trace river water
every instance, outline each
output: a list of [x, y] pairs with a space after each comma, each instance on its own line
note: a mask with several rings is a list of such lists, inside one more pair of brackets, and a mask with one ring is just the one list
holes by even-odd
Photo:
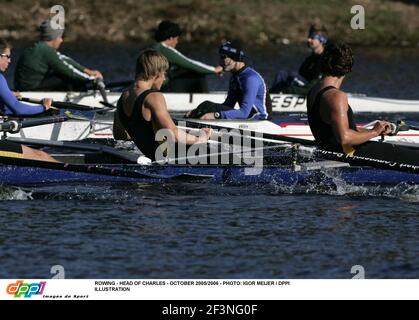
[[[52, 265], [63, 265], [67, 278], [352, 278], [351, 269], [354, 265], [364, 266], [366, 278], [419, 278], [419, 187], [406, 185], [387, 187], [357, 187], [337, 181], [335, 188], [327, 189], [315, 185], [303, 187], [271, 184], [266, 186], [227, 186], [204, 183], [127, 184], [77, 184], [24, 187], [1, 186], [0, 191], [0, 278], [49, 278]], [[357, 48], [355, 69], [345, 83], [345, 90], [376, 96], [419, 100], [419, 49], [373, 49]], [[91, 44], [65, 47], [61, 50], [90, 66], [101, 69], [110, 81], [124, 80], [132, 76], [139, 45], [114, 45]], [[296, 68], [307, 53], [306, 49], [285, 47], [277, 49], [248, 51], [254, 66], [271, 82], [278, 68]], [[216, 64], [216, 48], [195, 48], [184, 51], [193, 57]], [[209, 77], [210, 90], [226, 90], [228, 77], [219, 78]], [[12, 72], [7, 72], [8, 81], [12, 81]], [[22, 50], [17, 46], [14, 57]]]

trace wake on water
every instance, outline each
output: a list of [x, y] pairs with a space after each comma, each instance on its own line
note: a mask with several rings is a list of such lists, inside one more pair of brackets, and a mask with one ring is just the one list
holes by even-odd
[[11, 186], [0, 185], [0, 200], [31, 200], [35, 199], [32, 196], [32, 192], [25, 191], [19, 188]]
[[337, 170], [330, 169], [324, 171], [321, 180], [318, 176], [316, 181], [310, 181], [303, 185], [298, 183], [290, 184], [284, 184], [273, 181], [271, 185], [275, 188], [275, 192], [279, 194], [314, 194], [336, 196], [378, 197], [392, 198], [410, 202], [419, 202], [419, 185], [415, 184], [402, 183], [395, 185], [356, 185], [344, 181]]
[[[154, 190], [158, 193], [169, 193], [175, 196], [179, 194], [202, 195], [203, 184], [189, 183], [177, 183], [171, 182], [162, 184], [141, 183], [117, 184], [97, 184], [85, 183], [58, 185], [43, 185], [19, 187], [4, 185], [0, 185], [0, 200], [64, 200], [125, 201], [136, 197], [141, 198], [145, 190]], [[409, 202], [419, 202], [419, 185], [403, 183], [396, 185], [354, 185], [344, 181], [337, 170], [329, 169], [315, 179], [302, 184], [297, 183], [287, 184], [280, 181], [273, 181], [267, 185], [250, 186], [253, 193], [278, 195], [283, 194], [303, 194], [307, 195], [312, 194], [333, 196], [380, 197], [394, 199]], [[248, 186], [217, 185], [214, 189], [210, 185], [205, 185], [205, 193], [213, 195], [232, 195], [241, 194], [243, 188]]]

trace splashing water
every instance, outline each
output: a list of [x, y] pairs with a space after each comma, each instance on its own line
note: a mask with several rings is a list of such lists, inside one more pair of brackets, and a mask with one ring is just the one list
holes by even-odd
[[315, 178], [310, 180], [303, 184], [296, 183], [290, 184], [284, 184], [279, 181], [274, 181], [270, 184], [274, 189], [274, 193], [279, 194], [314, 194], [336, 196], [378, 197], [391, 198], [409, 202], [419, 202], [419, 185], [414, 185], [405, 183], [401, 183], [396, 185], [356, 185], [345, 181], [338, 170], [334, 169], [330, 169], [322, 171], [321, 175], [316, 175]]
[[0, 200], [33, 200], [32, 193], [32, 192], [25, 191], [19, 188], [9, 186], [5, 186], [1, 185], [0, 188]]

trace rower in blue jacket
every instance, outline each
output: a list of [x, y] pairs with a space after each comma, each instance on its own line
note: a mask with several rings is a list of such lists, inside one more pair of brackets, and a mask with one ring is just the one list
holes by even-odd
[[[230, 80], [227, 97], [223, 104], [219, 104], [208, 101], [201, 103], [197, 108], [186, 115], [187, 118], [214, 119], [247, 119], [264, 120], [269, 118], [272, 109], [269, 94], [264, 80], [260, 74], [252, 68], [246, 65], [244, 61], [245, 56], [241, 46], [226, 41], [219, 49], [220, 59], [220, 63], [224, 71], [231, 72], [232, 76]], [[235, 109], [236, 102], [240, 108]]]
[[[51, 106], [52, 100], [50, 99], [44, 99], [44, 106], [32, 106], [19, 102], [14, 94], [10, 90], [3, 74], [8, 67], [11, 61], [11, 45], [3, 39], [0, 39], [0, 114], [8, 116], [23, 116], [41, 114]], [[19, 144], [0, 139], [0, 157], [17, 158], [21, 158], [35, 160], [40, 160], [53, 162], [57, 162], [56, 160], [46, 153], [40, 150], [38, 150]]]
[[40, 114], [49, 109], [51, 105], [53, 99], [43, 99], [44, 105], [42, 106], [35, 106], [26, 104], [19, 102], [14, 93], [10, 90], [6, 80], [3, 74], [7, 69], [11, 61], [11, 45], [4, 40], [0, 39], [0, 114], [7, 116], [13, 116], [17, 117], [30, 116]]

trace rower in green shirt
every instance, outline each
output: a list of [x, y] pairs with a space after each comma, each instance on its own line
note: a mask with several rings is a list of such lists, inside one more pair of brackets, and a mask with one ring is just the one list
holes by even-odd
[[163, 86], [161, 91], [172, 92], [191, 92], [195, 93], [200, 92], [208, 92], [208, 87], [205, 76], [213, 74], [221, 75], [223, 71], [221, 66], [214, 67], [189, 58], [184, 55], [176, 49], [181, 31], [179, 25], [170, 21], [165, 20], [160, 23], [155, 33], [155, 37], [156, 43], [151, 47], [154, 49], [163, 54], [169, 62], [170, 67], [167, 76], [167, 80]]
[[54, 28], [51, 24], [51, 20], [46, 20], [40, 26], [40, 41], [24, 51], [17, 64], [15, 72], [15, 89], [22, 91], [65, 91], [69, 90], [82, 91], [94, 86], [103, 83], [103, 76], [99, 71], [86, 68], [72, 59], [60, 53], [58, 50], [63, 41], [63, 37], [64, 29]]

